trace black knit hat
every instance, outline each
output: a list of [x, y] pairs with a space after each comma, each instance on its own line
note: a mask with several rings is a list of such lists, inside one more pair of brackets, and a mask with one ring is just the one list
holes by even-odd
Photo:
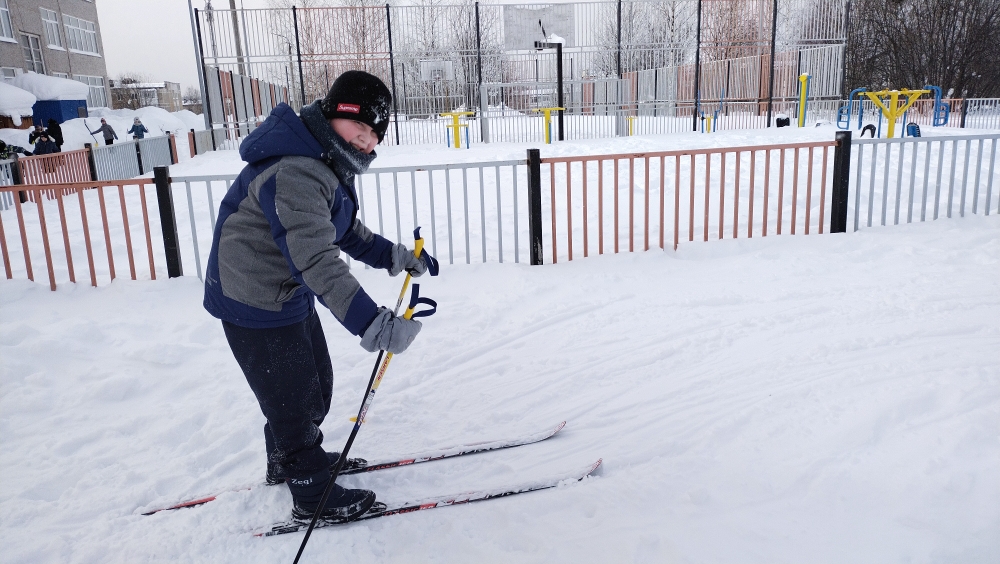
[[372, 127], [381, 142], [388, 127], [392, 98], [391, 92], [379, 78], [364, 71], [352, 70], [340, 75], [335, 81], [321, 104], [322, 113], [327, 119], [342, 118], [359, 121]]

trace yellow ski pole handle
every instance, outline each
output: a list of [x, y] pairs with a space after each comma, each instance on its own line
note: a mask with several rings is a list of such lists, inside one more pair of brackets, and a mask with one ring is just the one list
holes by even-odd
[[[408, 272], [406, 276], [401, 290], [397, 300], [397, 303], [394, 310], [394, 315], [398, 314], [400, 308], [412, 278], [412, 275]], [[414, 256], [419, 258], [423, 249], [424, 241], [422, 237], [415, 240]], [[409, 319], [409, 316], [404, 318]]]

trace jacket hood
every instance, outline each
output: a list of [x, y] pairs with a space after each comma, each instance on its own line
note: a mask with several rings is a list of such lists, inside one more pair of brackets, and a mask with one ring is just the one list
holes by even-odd
[[319, 159], [323, 157], [323, 148], [302, 122], [291, 107], [283, 102], [274, 108], [261, 126], [253, 131], [240, 146], [240, 155], [243, 160], [252, 164], [272, 157], [291, 156], [304, 156]]

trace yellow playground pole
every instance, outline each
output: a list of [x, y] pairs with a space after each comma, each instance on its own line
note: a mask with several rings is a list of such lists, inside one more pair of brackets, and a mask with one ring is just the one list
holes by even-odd
[[454, 111], [450, 112], [445, 112], [438, 114], [443, 117], [452, 117], [453, 123], [445, 127], [453, 129], [454, 148], [460, 149], [460, 128], [463, 126], [467, 127], [467, 124], [461, 124], [459, 119], [463, 116], [474, 115], [476, 112], [466, 111]]
[[544, 117], [543, 128], [543, 133], [546, 144], [551, 144], [551, 112], [565, 110], [565, 107], [548, 107], [546, 108], [537, 108], [532, 111], [542, 112]]
[[808, 84], [810, 75], [803, 73], [798, 78], [800, 85], [800, 91], [798, 123], [798, 127], [805, 127], [806, 111], [808, 88]]
[[[906, 111], [920, 96], [932, 92], [929, 90], [915, 90], [904, 89], [900, 90], [884, 90], [876, 92], [861, 92], [870, 98], [877, 107], [879, 107], [888, 122], [887, 138], [893, 138], [896, 119]], [[899, 106], [899, 95], [901, 94], [907, 97], [907, 101], [901, 106]], [[887, 96], [889, 99], [888, 107], [882, 102], [882, 98]]]

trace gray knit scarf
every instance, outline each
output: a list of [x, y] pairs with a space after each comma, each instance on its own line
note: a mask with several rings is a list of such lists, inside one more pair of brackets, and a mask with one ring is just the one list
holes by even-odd
[[321, 158], [333, 171], [342, 183], [353, 187], [355, 175], [364, 173], [376, 157], [375, 151], [366, 154], [356, 149], [333, 130], [320, 108], [321, 99], [301, 108], [300, 118], [312, 134], [322, 146], [324, 151]]

